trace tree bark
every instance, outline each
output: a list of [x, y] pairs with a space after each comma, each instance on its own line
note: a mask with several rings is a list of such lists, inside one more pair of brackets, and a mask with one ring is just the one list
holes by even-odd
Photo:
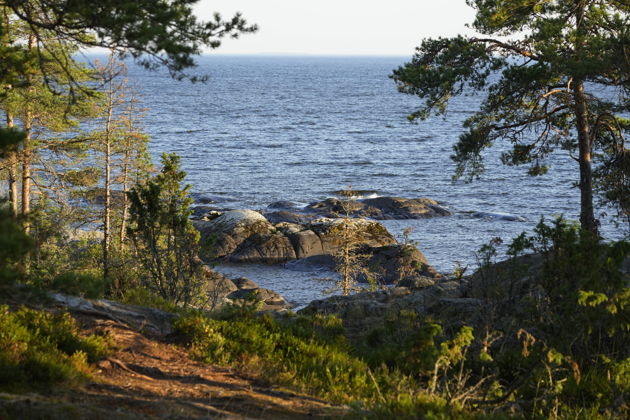
[[[114, 102], [114, 90], [113, 81], [114, 71], [113, 67], [115, 63], [113, 53], [110, 53], [110, 57], [107, 70], [108, 84], [107, 111], [105, 131], [105, 199], [104, 217], [103, 238], [103, 276], [106, 281], [109, 276], [110, 264], [111, 222], [111, 151], [112, 129], [112, 121]], [[116, 294], [119, 290], [119, 285], [116, 281], [114, 287]]]
[[31, 225], [28, 217], [30, 213], [31, 203], [31, 174], [32, 152], [31, 142], [32, 130], [32, 111], [27, 111], [24, 122], [25, 139], [22, 154], [22, 177], [21, 212], [24, 217], [24, 230], [26, 234], [29, 234], [31, 229]]
[[[578, 136], [580, 181], [579, 186], [581, 195], [580, 216], [581, 228], [597, 235], [597, 223], [594, 216], [593, 203], [593, 188], [591, 154], [591, 141], [588, 106], [582, 77], [574, 75], [572, 85], [574, 105], [574, 109], [576, 120], [576, 128]], [[583, 23], [585, 12], [585, 3], [581, 0], [575, 0], [576, 10], [575, 14], [577, 35], [574, 46], [575, 50], [574, 53], [577, 60], [580, 58], [584, 38], [586, 35]]]
[[[8, 177], [9, 201], [13, 217], [17, 217], [19, 213], [18, 182], [18, 176], [19, 164], [17, 151], [14, 148], [9, 154], [7, 158], [8, 164]], [[10, 20], [7, 8], [3, 8], [5, 36], [10, 34]], [[7, 110], [5, 110], [6, 116], [6, 125], [8, 129], [14, 127], [14, 119], [12, 114]], [[10, 47], [11, 43], [10, 39], [8, 36], [6, 39], [5, 47]], [[11, 85], [6, 86], [7, 90], [13, 89]]]
[[580, 181], [579, 186], [581, 195], [580, 222], [583, 229], [597, 234], [597, 224], [594, 216], [593, 201], [593, 186], [591, 156], [591, 146], [590, 129], [588, 109], [584, 89], [584, 83], [580, 80], [576, 80], [573, 85], [573, 93], [575, 105], [576, 125], [579, 147], [579, 159]]
[[[13, 217], [17, 217], [19, 213], [18, 182], [18, 157], [16, 151], [10, 151], [8, 158], [8, 176], [9, 198], [10, 205]], [[14, 125], [13, 116], [7, 112], [6, 117], [6, 126], [11, 129]]]
[[[32, 134], [33, 113], [31, 108], [33, 104], [29, 102], [24, 117], [23, 126], [25, 137], [22, 155], [22, 204], [21, 209], [24, 220], [23, 224], [25, 233], [30, 235], [31, 225], [28, 216], [29, 216], [31, 205], [31, 174], [32, 152], [31, 138]], [[36, 39], [34, 34], [31, 32], [28, 38], [28, 50], [30, 51], [35, 48]], [[32, 93], [32, 77], [27, 77], [28, 91]], [[30, 258], [27, 255], [27, 260]]]
[[123, 191], [123, 195], [122, 197], [123, 201], [122, 206], [121, 223], [119, 235], [119, 239], [121, 250], [125, 250], [126, 230], [126, 225], [128, 214], [128, 209], [129, 207], [127, 194], [129, 191], [129, 167], [130, 163], [129, 161], [131, 152], [128, 146], [125, 151], [123, 167], [123, 177], [122, 181]]

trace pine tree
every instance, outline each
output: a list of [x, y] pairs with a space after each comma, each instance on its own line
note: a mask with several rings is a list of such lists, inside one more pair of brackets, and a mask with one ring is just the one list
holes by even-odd
[[394, 71], [392, 76], [401, 92], [416, 95], [424, 100], [424, 106], [409, 117], [413, 120], [444, 113], [452, 96], [476, 91], [487, 94], [480, 110], [464, 122], [467, 131], [455, 146], [453, 158], [457, 165], [456, 177], [468, 174], [472, 180], [484, 170], [482, 151], [499, 140], [511, 142], [512, 150], [503, 154], [503, 162], [510, 165], [530, 164], [530, 175], [545, 174], [549, 165], [548, 159], [554, 149], [561, 148], [577, 154], [580, 193], [580, 219], [582, 228], [596, 233], [597, 228], [593, 206], [593, 159], [600, 153], [604, 154], [603, 163], [609, 160], [609, 152], [624, 150], [624, 134], [630, 130], [630, 122], [622, 117], [630, 111], [630, 62], [628, 51], [630, 40], [630, 4], [626, 1], [566, 0], [466, 0], [477, 11], [472, 27], [481, 34], [475, 37], [424, 39], [411, 62]]
[[189, 186], [181, 186], [186, 174], [180, 168], [180, 158], [175, 154], [163, 154], [161, 172], [143, 184], [136, 185], [128, 194], [130, 203], [128, 232], [140, 259], [150, 275], [145, 285], [164, 298], [177, 304], [191, 305], [197, 297], [202, 280], [200, 261], [198, 257], [199, 245], [199, 233], [193, 226], [189, 218], [191, 214], [189, 207], [193, 200], [188, 195]]
[[355, 194], [351, 186], [349, 186], [340, 192], [341, 198], [340, 202], [341, 212], [339, 221], [333, 225], [333, 231], [338, 251], [335, 257], [336, 261], [336, 269], [340, 276], [338, 285], [341, 290], [343, 295], [346, 296], [357, 289], [356, 285], [359, 277], [363, 276], [369, 279], [370, 274], [366, 267], [367, 256], [361, 252], [361, 246], [360, 223], [352, 218], [353, 206], [355, 198]]

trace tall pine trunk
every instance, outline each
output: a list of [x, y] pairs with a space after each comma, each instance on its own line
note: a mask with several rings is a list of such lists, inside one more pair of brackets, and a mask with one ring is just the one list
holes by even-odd
[[[28, 103], [24, 117], [23, 126], [25, 137], [22, 153], [22, 177], [21, 212], [24, 217], [24, 230], [26, 234], [30, 234], [31, 225], [28, 217], [30, 213], [31, 205], [31, 168], [33, 153], [31, 141], [33, 120], [32, 103]], [[35, 35], [31, 32], [28, 38], [28, 50], [31, 51], [35, 48]], [[32, 85], [33, 81], [31, 76], [27, 76], [28, 91], [32, 93]], [[28, 266], [29, 255], [26, 259]]]
[[[573, 99], [576, 122], [576, 128], [578, 136], [580, 181], [579, 185], [581, 197], [580, 210], [580, 222], [583, 229], [591, 232], [597, 235], [597, 224], [594, 216], [593, 203], [593, 187], [591, 155], [591, 142], [589, 116], [589, 112], [584, 87], [584, 80], [579, 76], [574, 76], [572, 82]], [[576, 32], [577, 34], [574, 45], [576, 58], [579, 60], [582, 53], [583, 40], [587, 34], [583, 24], [585, 13], [585, 3], [581, 0], [575, 0], [575, 6]]]
[[[109, 276], [110, 264], [111, 232], [111, 151], [112, 129], [112, 121], [114, 102], [114, 88], [113, 84], [114, 70], [114, 57], [112, 52], [109, 60], [107, 72], [108, 84], [107, 111], [105, 126], [105, 200], [104, 216], [103, 237], [103, 276], [106, 281]], [[119, 284], [115, 283], [114, 286], [115, 292], [119, 293]]]
[[597, 224], [594, 216], [593, 201], [593, 187], [591, 155], [591, 146], [590, 129], [588, 109], [584, 89], [584, 85], [581, 79], [573, 82], [573, 91], [579, 148], [579, 163], [580, 181], [579, 186], [581, 195], [580, 218], [581, 227], [586, 230], [597, 234]]
[[31, 142], [32, 130], [32, 121], [33, 119], [31, 111], [27, 111], [24, 121], [24, 126], [25, 138], [22, 153], [22, 180], [21, 203], [21, 212], [24, 217], [24, 230], [26, 234], [30, 234], [31, 226], [30, 222], [28, 219], [31, 207], [31, 180], [32, 148]]
[[[9, 201], [13, 217], [17, 217], [19, 213], [18, 180], [19, 163], [17, 151], [15, 149], [10, 151], [7, 158], [8, 166], [8, 189]], [[4, 46], [9, 48], [11, 44], [10, 37], [10, 20], [7, 7], [3, 8], [3, 28], [5, 32], [4, 34], [6, 37]], [[6, 116], [6, 127], [10, 128], [14, 127], [14, 119], [12, 114], [7, 110], [5, 110]], [[10, 91], [13, 87], [9, 85], [5, 88]]]
[[[8, 177], [9, 199], [11, 209], [13, 217], [17, 217], [19, 213], [18, 181], [18, 175], [19, 165], [17, 152], [14, 150], [9, 153], [8, 160]], [[14, 124], [13, 116], [8, 112], [6, 115], [6, 124], [8, 128], [12, 128]]]
[[119, 240], [121, 249], [125, 249], [126, 231], [126, 224], [128, 216], [129, 204], [127, 195], [129, 191], [129, 180], [130, 162], [131, 154], [130, 147], [127, 147], [125, 151], [123, 167], [122, 182], [123, 189], [121, 222], [119, 234]]

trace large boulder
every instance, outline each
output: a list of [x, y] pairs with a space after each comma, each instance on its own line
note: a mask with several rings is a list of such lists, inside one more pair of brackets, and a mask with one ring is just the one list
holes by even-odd
[[280, 232], [276, 232], [269, 234], [255, 234], [246, 239], [228, 258], [229, 262], [240, 263], [252, 263], [275, 264], [282, 263], [296, 259], [296, 254], [290, 239]]
[[231, 279], [213, 270], [208, 266], [204, 266], [205, 290], [207, 298], [207, 302], [204, 308], [211, 311], [220, 309], [227, 304], [237, 304], [246, 301], [261, 301], [263, 310], [284, 310], [292, 307], [281, 295], [271, 290], [262, 288], [252, 280], [242, 277]]
[[316, 216], [308, 214], [298, 213], [290, 211], [282, 210], [270, 212], [265, 212], [264, 214], [268, 221], [273, 224], [286, 223], [294, 223], [301, 224], [306, 223], [311, 220], [315, 218]]
[[[348, 228], [352, 233], [354, 243], [371, 247], [378, 247], [388, 245], [392, 245], [396, 243], [395, 238], [389, 233], [385, 227], [378, 222], [364, 219], [348, 219], [349, 226]], [[307, 227], [318, 236], [321, 242], [323, 253], [333, 255], [338, 253], [343, 241], [342, 239], [345, 219], [338, 219], [323, 218], [312, 221]]]
[[420, 219], [441, 216], [449, 216], [453, 213], [441, 205], [436, 201], [428, 198], [420, 198], [412, 199], [397, 197], [378, 197], [359, 200], [351, 201], [344, 204], [341, 200], [330, 198], [320, 202], [313, 203], [306, 207], [306, 210], [328, 217], [336, 217], [339, 215], [344, 215], [348, 208], [351, 216], [367, 217], [378, 220], [385, 220]]
[[211, 311], [219, 308], [230, 301], [228, 300], [228, 296], [239, 289], [238, 285], [234, 283], [231, 279], [213, 270], [207, 266], [203, 266], [204, 284], [204, 291], [206, 295], [206, 303], [204, 306]]
[[295, 232], [288, 232], [287, 235], [293, 246], [298, 259], [308, 258], [308, 257], [325, 254], [320, 237], [313, 231], [309, 229]]
[[215, 219], [208, 221], [197, 221], [193, 222], [194, 226], [200, 231], [201, 237], [202, 258], [206, 260], [225, 257], [231, 254], [246, 240], [254, 235], [264, 235], [272, 233], [275, 229], [264, 216], [257, 212], [250, 210], [233, 210], [224, 213]]
[[[276, 231], [252, 235], [238, 245], [228, 257], [230, 262], [241, 263], [253, 263], [274, 264], [287, 262], [292, 260], [306, 258], [318, 255], [333, 255], [337, 254], [342, 243], [341, 239], [342, 219], [318, 219], [304, 225], [289, 223], [282, 223], [275, 226]], [[364, 246], [375, 247], [396, 243], [392, 235], [378, 222], [359, 219], [349, 219], [349, 227], [354, 233], [353, 241]]]
[[263, 305], [261, 309], [265, 310], [269, 310], [273, 309], [276, 310], [289, 309], [291, 306], [281, 295], [271, 290], [262, 288], [253, 288], [251, 289], [240, 289], [230, 294], [228, 297], [234, 301], [259, 301]]
[[396, 244], [371, 249], [372, 256], [369, 259], [367, 265], [370, 271], [374, 272], [381, 281], [386, 284], [396, 284], [414, 287], [417, 285], [428, 283], [422, 279], [441, 277], [434, 268], [430, 266], [424, 255], [415, 247], [411, 245]]

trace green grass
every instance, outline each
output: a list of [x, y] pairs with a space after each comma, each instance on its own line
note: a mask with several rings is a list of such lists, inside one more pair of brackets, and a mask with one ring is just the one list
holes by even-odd
[[[294, 388], [336, 403], [350, 404], [354, 409], [352, 418], [429, 418], [437, 419], [458, 418], [467, 419], [478, 418], [481, 414], [470, 413], [457, 404], [449, 404], [440, 395], [430, 395], [424, 390], [418, 377], [383, 364], [378, 366], [368, 364], [363, 358], [355, 355], [355, 349], [344, 338], [341, 320], [332, 316], [295, 316], [277, 321], [268, 315], [258, 317], [242, 312], [235, 316], [233, 311], [228, 319], [213, 319], [201, 314], [185, 316], [176, 321], [176, 329], [184, 338], [193, 356], [205, 362], [235, 367], [242, 372], [258, 378], [265, 378], [268, 382]], [[427, 345], [435, 346], [432, 340], [426, 340], [426, 332], [423, 336]]]

